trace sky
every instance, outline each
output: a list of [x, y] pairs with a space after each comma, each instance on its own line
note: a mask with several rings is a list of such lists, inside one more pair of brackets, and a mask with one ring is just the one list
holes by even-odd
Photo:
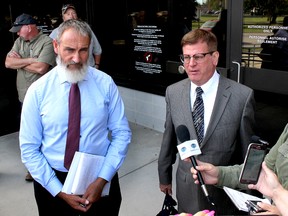
[[198, 3], [201, 4], [204, 2], [205, 4], [206, 0], [197, 0]]

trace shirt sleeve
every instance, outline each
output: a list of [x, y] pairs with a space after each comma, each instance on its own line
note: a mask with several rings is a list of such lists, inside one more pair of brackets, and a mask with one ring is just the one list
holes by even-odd
[[41, 121], [41, 116], [38, 107], [39, 99], [36, 92], [37, 86], [32, 84], [28, 90], [23, 104], [21, 116], [21, 125], [19, 133], [19, 140], [21, 152], [21, 157], [22, 161], [25, 165], [33, 177], [35, 181], [39, 182], [42, 186], [46, 188], [54, 197], [61, 191], [63, 185], [58, 179], [54, 171], [49, 164], [41, 151], [43, 128]]
[[58, 27], [56, 28], [51, 32], [49, 36], [50, 38], [55, 39], [58, 33]]
[[227, 166], [219, 166], [219, 171], [218, 184], [216, 185], [221, 186], [226, 186], [231, 188], [248, 189], [248, 185], [244, 184], [242, 184], [239, 182], [239, 178], [242, 168], [243, 164], [239, 165]]
[[91, 45], [93, 46], [93, 50], [92, 51], [94, 55], [101, 55], [102, 51], [102, 49], [100, 44], [95, 34], [92, 32]]
[[128, 147], [131, 141], [131, 132], [128, 121], [125, 115], [124, 104], [117, 88], [111, 77], [111, 82], [109, 87], [108, 96], [109, 100], [108, 113], [109, 111], [108, 126], [110, 132], [111, 130], [111, 140], [106, 157], [104, 164], [98, 176], [110, 181], [115, 174], [119, 169], [123, 163], [128, 151]]
[[46, 37], [42, 39], [46, 41], [44, 41], [42, 49], [40, 53], [39, 54], [38, 58], [38, 62], [43, 62], [48, 64], [53, 67], [56, 63], [56, 57], [53, 46], [52, 41], [53, 40], [49, 37], [45, 36]]

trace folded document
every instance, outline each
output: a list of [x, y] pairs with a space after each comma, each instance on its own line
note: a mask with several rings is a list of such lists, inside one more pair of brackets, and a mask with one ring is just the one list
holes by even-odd
[[[66, 179], [63, 186], [62, 191], [68, 194], [70, 194], [83, 195], [88, 187], [92, 182], [96, 180], [104, 162], [105, 158], [104, 156], [94, 155], [86, 153], [80, 152], [76, 152], [73, 159]], [[104, 187], [102, 192], [102, 196], [106, 196], [109, 195], [110, 186], [110, 182], [108, 182]]]
[[230, 198], [233, 202], [234, 204], [238, 209], [239, 210], [247, 212], [249, 212], [248, 207], [247, 207], [245, 202], [248, 200], [253, 200], [261, 202], [264, 202], [270, 204], [272, 203], [266, 198], [263, 199], [249, 194], [244, 193], [234, 189], [232, 189], [228, 187], [224, 186], [223, 188], [226, 193]]

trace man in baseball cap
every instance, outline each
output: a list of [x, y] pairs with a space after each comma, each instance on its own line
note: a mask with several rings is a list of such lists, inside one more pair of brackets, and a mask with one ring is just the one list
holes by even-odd
[[[89, 58], [88, 63], [89, 65], [98, 69], [100, 65], [102, 50], [101, 46], [95, 34], [92, 31], [92, 37], [90, 42], [89, 51]], [[62, 6], [62, 18], [64, 22], [71, 19], [78, 19], [78, 16], [76, 11], [76, 7], [72, 4], [66, 4]], [[58, 27], [57, 27], [50, 33], [49, 37], [53, 38], [51, 39], [56, 39], [56, 38], [58, 34]]]
[[15, 22], [14, 22], [12, 27], [9, 31], [14, 33], [18, 33], [16, 32], [20, 31], [21, 27], [24, 25], [36, 24], [37, 22], [32, 16], [24, 13], [22, 14], [16, 18]]
[[[37, 21], [30, 15], [24, 13], [17, 17], [10, 30], [8, 31], [15, 33], [19, 36], [15, 41], [11, 49], [6, 56], [5, 63], [5, 67], [11, 69], [17, 69], [16, 85], [18, 94], [19, 101], [22, 107], [25, 95], [30, 85], [44, 74], [48, 72], [51, 68], [55, 66], [56, 62], [54, 50], [51, 38], [39, 30], [36, 25]], [[33, 177], [28, 172], [25, 178], [26, 181], [33, 181]]]
[[64, 15], [67, 11], [69, 9], [74, 9], [72, 10], [76, 11], [75, 6], [71, 4], [65, 4], [64, 6], [63, 4], [62, 11], [62, 15]]

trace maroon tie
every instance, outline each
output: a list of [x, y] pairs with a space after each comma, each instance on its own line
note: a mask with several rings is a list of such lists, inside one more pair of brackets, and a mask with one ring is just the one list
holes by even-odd
[[80, 121], [81, 111], [80, 94], [79, 89], [77, 84], [73, 83], [71, 86], [69, 96], [69, 113], [68, 128], [66, 144], [64, 163], [65, 168], [69, 170], [72, 160], [74, 156], [75, 152], [79, 150], [80, 130]]

